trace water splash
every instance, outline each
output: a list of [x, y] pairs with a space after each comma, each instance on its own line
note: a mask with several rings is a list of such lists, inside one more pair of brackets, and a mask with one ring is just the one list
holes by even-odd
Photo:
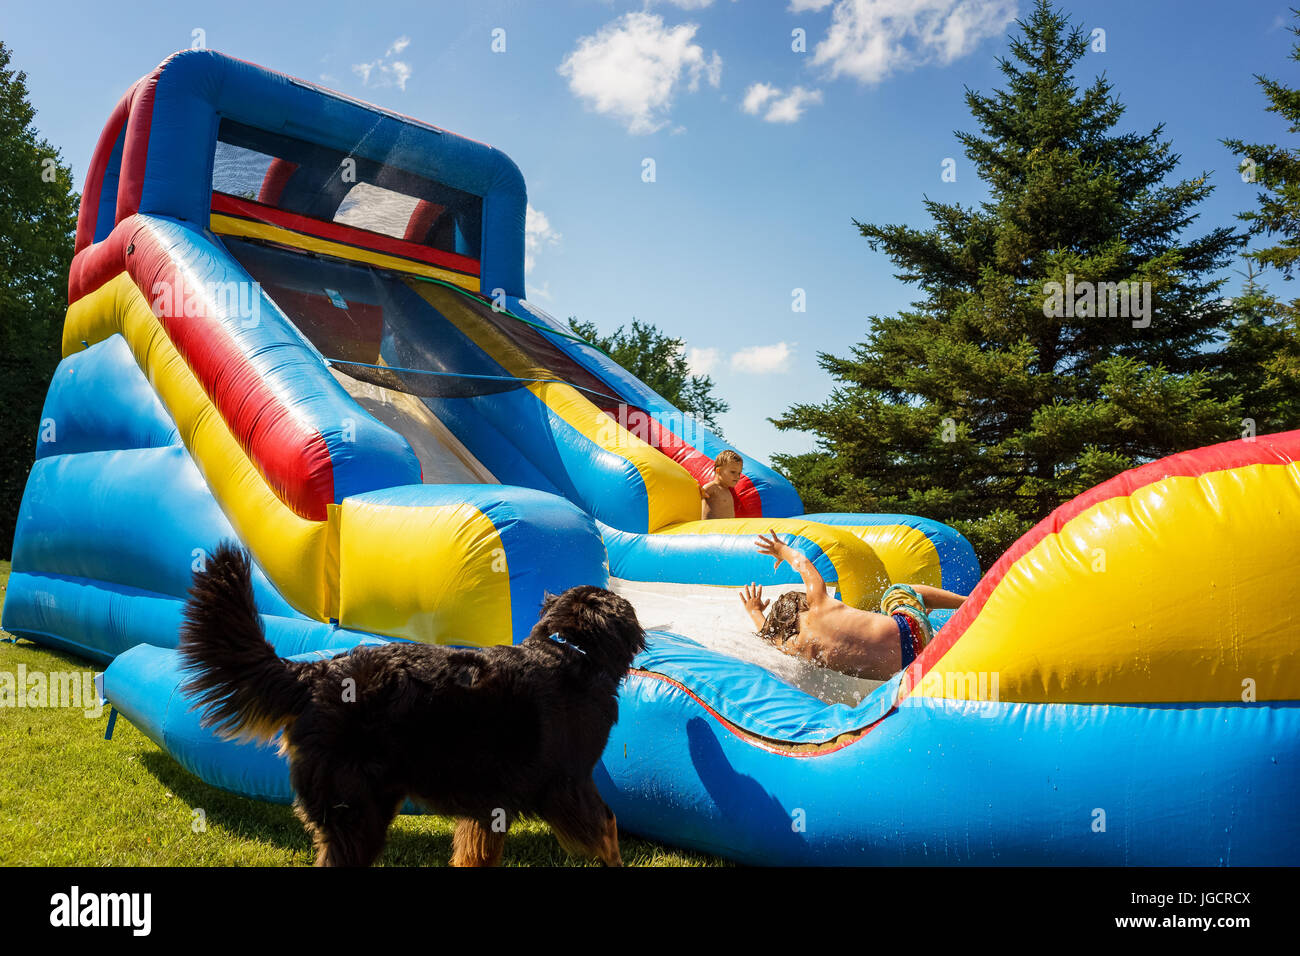
[[[666, 630], [688, 637], [717, 652], [763, 667], [778, 678], [827, 703], [857, 704], [883, 682], [848, 676], [783, 653], [757, 636], [739, 598], [739, 588], [639, 582], [612, 579], [611, 588], [634, 605], [643, 627]], [[766, 587], [763, 598], [774, 600], [786, 591], [801, 590], [796, 587]]]

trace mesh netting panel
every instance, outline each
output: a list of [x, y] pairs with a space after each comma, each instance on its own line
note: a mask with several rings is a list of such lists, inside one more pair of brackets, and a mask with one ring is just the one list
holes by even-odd
[[336, 222], [474, 258], [480, 255], [482, 227], [482, 198], [412, 173], [372, 155], [378, 144], [366, 141], [355, 144], [351, 151], [337, 150], [241, 124], [227, 118], [221, 121], [214, 153], [213, 190], [326, 222]]
[[[425, 398], [466, 398], [523, 388], [537, 380], [567, 383], [583, 391], [588, 399], [607, 411], [617, 408], [620, 400], [607, 384], [579, 365], [538, 330], [511, 315], [494, 311], [488, 304], [444, 285], [423, 285], [419, 280], [364, 265], [315, 255], [267, 243], [225, 237], [227, 248], [277, 305], [336, 370], [359, 381]], [[490, 340], [533, 368], [529, 376], [512, 375], [477, 343]], [[420, 295], [421, 290], [437, 302], [436, 306]]]

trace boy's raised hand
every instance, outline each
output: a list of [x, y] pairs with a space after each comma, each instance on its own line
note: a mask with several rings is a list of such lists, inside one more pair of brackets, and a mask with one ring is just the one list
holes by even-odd
[[762, 587], [751, 583], [741, 589], [740, 598], [745, 608], [750, 611], [756, 611], [760, 614], [764, 614], [771, 601], [762, 600]]
[[756, 549], [761, 553], [773, 556], [774, 560], [774, 569], [779, 567], [784, 558], [783, 553], [786, 547], [775, 531], [769, 529], [770, 541], [766, 536], [760, 535], [755, 542]]

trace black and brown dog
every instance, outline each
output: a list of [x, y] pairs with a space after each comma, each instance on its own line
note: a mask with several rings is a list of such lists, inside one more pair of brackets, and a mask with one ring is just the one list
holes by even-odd
[[609, 591], [584, 585], [545, 599], [539, 621], [521, 645], [463, 649], [403, 642], [359, 647], [331, 659], [299, 662], [280, 658], [266, 640], [254, 601], [249, 558], [241, 549], [223, 542], [193, 579], [179, 650], [192, 677], [184, 687], [205, 709], [204, 724], [231, 738], [269, 741], [282, 729], [282, 747], [289, 757], [296, 812], [310, 832], [320, 866], [370, 865], [381, 853], [390, 823], [408, 797], [433, 812], [458, 817], [453, 843], [452, 865], [494, 865], [500, 860], [508, 826], [519, 815], [544, 819], [567, 851], [621, 866], [615, 816], [598, 794], [592, 774], [617, 717], [617, 689], [635, 654], [644, 648], [645, 635], [629, 602]]

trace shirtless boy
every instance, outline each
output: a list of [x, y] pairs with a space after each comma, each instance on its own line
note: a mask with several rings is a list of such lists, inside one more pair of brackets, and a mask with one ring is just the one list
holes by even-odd
[[[875, 613], [855, 608], [832, 597], [821, 575], [803, 554], [781, 541], [776, 532], [769, 532], [770, 537], [760, 536], [754, 544], [759, 552], [773, 556], [776, 568], [786, 560], [804, 581], [805, 593], [789, 592], [780, 597], [765, 618], [764, 613], [771, 602], [762, 600], [762, 588], [751, 583], [741, 590], [741, 599], [760, 636], [788, 654], [804, 657], [818, 664], [856, 677], [884, 680], [910, 664], [929, 638], [928, 620], [921, 620], [926, 609], [959, 608], [966, 598], [955, 593], [922, 585], [893, 585], [882, 597], [882, 602], [894, 615]], [[914, 595], [924, 601], [924, 607], [918, 607]]]
[[701, 519], [728, 518], [735, 518], [734, 500], [731, 489], [737, 485], [743, 475], [743, 460], [738, 453], [729, 449], [720, 453], [714, 461], [714, 479], [701, 487], [702, 508]]

